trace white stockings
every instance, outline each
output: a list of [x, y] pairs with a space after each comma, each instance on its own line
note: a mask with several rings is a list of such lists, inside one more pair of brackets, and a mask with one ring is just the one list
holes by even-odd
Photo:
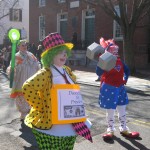
[[[129, 130], [127, 126], [126, 125], [126, 105], [122, 105], [124, 106], [117, 106], [117, 109], [116, 107], [118, 114], [118, 119], [120, 124], [119, 128], [120, 132], [124, 131]], [[115, 109], [107, 109], [106, 112], [106, 117], [108, 125], [107, 132], [111, 132], [115, 131], [114, 123], [115, 123], [114, 119]]]

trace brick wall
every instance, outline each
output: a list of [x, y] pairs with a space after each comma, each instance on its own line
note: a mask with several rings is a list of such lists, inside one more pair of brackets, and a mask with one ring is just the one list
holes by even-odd
[[[110, 17], [105, 14], [103, 10], [102, 11], [98, 5], [87, 4], [85, 1], [79, 1], [80, 3], [80, 7], [72, 8], [70, 8], [70, 1], [65, 3], [59, 4], [58, 5], [57, 0], [47, 0], [46, 2], [46, 6], [44, 7], [39, 8], [39, 5], [37, 0], [31, 0], [30, 3], [30, 14], [29, 35], [29, 39], [30, 43], [33, 43], [38, 44], [39, 34], [39, 16], [43, 14], [46, 18], [46, 25], [45, 23], [46, 31], [46, 35], [50, 32], [56, 32], [57, 30], [57, 14], [61, 12], [68, 12], [68, 23], [67, 34], [70, 40], [71, 40], [73, 32], [76, 30], [78, 36], [78, 40], [82, 39], [81, 38], [81, 32], [82, 14], [82, 10], [84, 10], [88, 8], [95, 8], [95, 28], [96, 32], [95, 37], [95, 42], [99, 43], [99, 38], [102, 37], [108, 39], [113, 37], [113, 21]], [[134, 42], [135, 59], [136, 65], [137, 66], [141, 65], [141, 67], [148, 63], [148, 50], [147, 48], [149, 43], [150, 37], [150, 30], [148, 33], [148, 29], [149, 28], [146, 27], [142, 28], [138, 28], [135, 33]], [[122, 58], [123, 58], [122, 41], [118, 41], [117, 43], [119, 46], [119, 53], [121, 57]], [[150, 20], [146, 18], [145, 20], [141, 20], [144, 22], [139, 22], [139, 25], [144, 24], [142, 23]], [[145, 45], [144, 52], [140, 45]], [[128, 11], [132, 10], [130, 9], [132, 8], [128, 7]], [[140, 52], [143, 51], [142, 53]]]

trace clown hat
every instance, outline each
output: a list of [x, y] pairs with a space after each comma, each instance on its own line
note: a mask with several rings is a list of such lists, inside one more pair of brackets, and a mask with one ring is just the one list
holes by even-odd
[[42, 57], [49, 51], [53, 48], [64, 45], [66, 46], [71, 50], [73, 48], [73, 44], [71, 43], [65, 43], [65, 41], [64, 41], [59, 33], [55, 32], [56, 33], [51, 33], [44, 38], [42, 42], [43, 46], [44, 46], [44, 50], [42, 54], [41, 53], [41, 57]]

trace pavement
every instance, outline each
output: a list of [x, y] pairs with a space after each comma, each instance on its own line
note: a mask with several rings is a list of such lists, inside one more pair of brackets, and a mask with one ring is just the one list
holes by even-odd
[[[143, 69], [145, 70], [138, 70], [135, 76], [129, 76], [129, 78], [127, 84], [125, 85], [127, 92], [138, 93], [136, 92], [143, 94], [150, 94], [150, 70], [146, 69], [147, 70]], [[100, 86], [100, 82], [98, 81], [96, 82], [95, 80], [98, 78], [95, 72], [95, 69], [93, 68], [84, 67], [70, 66], [72, 69], [74, 73], [77, 77], [77, 83], [82, 84], [84, 84], [94, 86]]]
[[[150, 94], [150, 69], [146, 69], [142, 70], [138, 70], [135, 76], [129, 76], [129, 78], [127, 84], [125, 85], [127, 92], [132, 92], [137, 93], [135, 92], [146, 94]], [[100, 82], [98, 81], [96, 82], [95, 80], [98, 78], [95, 72], [95, 68], [91, 67], [79, 66], [69, 66], [77, 77], [77, 83], [82, 84], [94, 86], [100, 86]], [[4, 74], [6, 78], [7, 76], [3, 71], [3, 76]], [[1, 85], [1, 81], [0, 83]]]
[[[19, 129], [24, 129], [20, 127], [20, 123], [16, 124], [19, 126], [14, 125], [14, 129], [9, 127], [9, 126], [13, 126], [13, 122], [19, 118], [19, 114], [17, 110], [16, 109], [14, 102], [9, 98], [10, 90], [9, 85], [9, 81], [6, 74], [4, 73], [0, 70], [0, 108], [5, 115], [1, 114], [0, 117], [0, 133], [1, 135], [9, 132], [16, 135], [12, 135], [16, 137], [20, 136], [18, 137], [24, 136], [22, 137], [24, 138], [20, 139], [22, 144], [18, 143], [19, 149], [22, 150], [22, 149], [21, 145], [25, 145], [28, 147], [32, 147], [30, 148], [24, 148], [27, 150], [27, 149], [36, 150], [36, 145], [34, 137], [31, 137], [31, 133], [23, 136], [24, 133]], [[86, 140], [82, 141], [82, 140], [75, 144], [74, 150], [83, 150], [85, 149], [85, 145], [87, 145], [87, 149], [92, 150], [94, 150], [103, 149], [107, 147], [107, 150], [111, 150], [114, 149], [114, 145], [116, 150], [120, 150], [120, 144], [121, 146], [122, 144], [122, 149], [121, 150], [125, 150], [127, 146], [131, 148], [129, 149], [135, 149], [132, 147], [136, 147], [137, 143], [139, 144], [139, 143], [135, 141], [131, 141], [133, 146], [127, 145], [126, 144], [124, 140], [123, 142], [120, 138], [116, 138], [120, 136], [118, 132], [117, 135], [114, 140], [118, 142], [112, 143], [104, 143], [100, 135], [94, 136], [93, 141], [94, 139], [94, 146], [89, 142]], [[145, 94], [150, 97], [150, 71], [146, 70], [141, 70], [135, 75], [137, 76], [130, 76], [128, 81], [126, 85], [127, 92], [138, 93]], [[95, 73], [95, 69], [94, 68], [86, 67], [70, 66], [77, 77], [77, 83], [92, 86], [100, 86], [100, 82], [96, 82], [97, 76]], [[7, 101], [7, 103], [10, 107], [11, 104], [11, 110], [8, 110], [3, 100]], [[5, 143], [5, 141], [1, 141], [0, 147], [1, 146], [6, 146], [2, 143]], [[17, 143], [12, 141], [8, 143], [11, 146], [12, 143]], [[143, 145], [143, 150], [149, 150]], [[6, 140], [4, 137], [0, 140]], [[27, 131], [24, 126], [25, 133]], [[139, 132], [143, 133], [143, 130]], [[99, 144], [99, 143], [103, 143], [104, 144]], [[133, 130], [132, 128], [131, 126], [131, 130]], [[137, 129], [135, 128], [135, 130], [139, 130]], [[13, 146], [16, 147], [16, 145]], [[30, 137], [30, 142], [29, 140]]]

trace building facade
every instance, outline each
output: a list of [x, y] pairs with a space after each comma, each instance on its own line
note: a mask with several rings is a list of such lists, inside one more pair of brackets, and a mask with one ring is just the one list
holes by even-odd
[[[29, 41], [32, 43], [38, 44], [43, 38], [51, 32], [58, 32], [62, 35], [66, 42], [73, 42], [75, 45], [74, 49], [81, 50], [86, 50], [88, 45], [94, 42], [100, 43], [98, 38], [103, 37], [106, 39], [110, 38], [114, 38], [114, 39], [120, 47], [119, 54], [123, 59], [123, 40], [120, 28], [118, 24], [111, 18], [107, 15], [105, 13], [93, 0], [90, 1], [88, 0], [35, 0], [30, 0], [29, 3]], [[138, 28], [135, 33], [134, 42], [135, 59], [136, 67], [144, 67], [150, 63], [150, 34], [150, 28], [146, 27], [142, 28]], [[146, 18], [144, 23], [150, 23], [150, 18]], [[115, 6], [116, 11], [118, 12], [118, 8], [119, 7]]]
[[5, 39], [9, 38], [7, 36], [9, 29], [14, 28], [19, 30], [21, 34], [21, 38], [29, 40], [28, 37], [29, 39], [29, 0], [19, 0], [15, 5], [13, 8], [11, 8], [14, 3], [14, 1], [1, 1], [0, 4], [1, 12], [0, 16], [1, 15], [9, 13], [5, 17], [0, 20], [0, 44], [5, 44]]

